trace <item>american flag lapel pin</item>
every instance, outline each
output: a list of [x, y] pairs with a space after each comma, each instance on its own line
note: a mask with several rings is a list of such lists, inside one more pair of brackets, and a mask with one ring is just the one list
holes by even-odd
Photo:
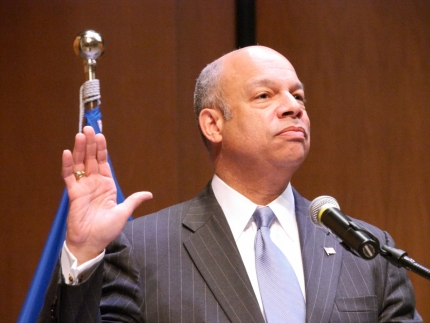
[[329, 247], [324, 247], [325, 252], [327, 255], [328, 256], [335, 255], [336, 253], [337, 252], [333, 249], [335, 248]]

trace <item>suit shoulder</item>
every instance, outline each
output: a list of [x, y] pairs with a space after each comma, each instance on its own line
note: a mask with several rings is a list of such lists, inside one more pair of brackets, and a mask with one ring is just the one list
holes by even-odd
[[206, 186], [204, 190], [199, 193], [198, 195], [191, 199], [165, 208], [153, 213], [147, 215], [141, 216], [127, 223], [123, 231], [126, 232], [130, 230], [134, 227], [139, 227], [143, 225], [153, 225], [157, 223], [163, 223], [168, 219], [171, 221], [175, 222], [174, 219], [181, 222], [187, 214], [190, 208], [193, 208], [197, 205], [205, 205], [207, 199], [213, 197], [213, 193], [209, 182]]
[[[350, 217], [353, 222], [363, 227], [371, 233], [377, 237], [381, 244], [385, 244], [394, 241], [388, 233], [369, 223], [352, 217]], [[300, 215], [304, 215], [310, 219], [309, 212], [309, 207], [312, 202], [303, 197], [292, 187], [296, 205], [296, 214]]]
[[166, 220], [173, 217], [182, 219], [188, 210], [192, 200], [187, 201], [170, 206], [153, 213], [141, 216], [131, 221], [127, 222], [124, 228], [124, 234], [136, 226], [149, 225], [154, 224], [161, 221]]

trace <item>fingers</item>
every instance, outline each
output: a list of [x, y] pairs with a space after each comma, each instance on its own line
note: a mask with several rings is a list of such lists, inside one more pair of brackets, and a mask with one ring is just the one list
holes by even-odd
[[85, 169], [84, 158], [85, 160], [85, 153], [86, 139], [84, 134], [80, 133], [78, 133], [75, 137], [75, 142], [73, 152], [73, 172], [82, 171], [86, 170]]
[[87, 177], [88, 175], [100, 173], [105, 176], [111, 176], [110, 169], [107, 160], [106, 138], [101, 134], [96, 135], [93, 128], [89, 126], [85, 126], [82, 133], [78, 133], [75, 138], [75, 143], [72, 156], [73, 158], [72, 172], [85, 171]]
[[111, 170], [109, 165], [108, 160], [106, 141], [104, 136], [100, 134], [97, 134], [95, 138], [97, 147], [97, 153], [96, 151], [97, 157], [96, 155], [98, 162], [99, 172], [101, 175], [111, 177]]
[[98, 165], [96, 157], [97, 149], [97, 148], [94, 129], [91, 127], [84, 127], [83, 132], [86, 138], [85, 153], [85, 168], [86, 176], [88, 176], [92, 174], [97, 174], [98, 172]]
[[73, 174], [73, 166], [74, 166], [72, 154], [70, 150], [65, 150], [64, 152], [63, 150], [62, 161], [62, 176], [65, 182], [67, 187], [69, 187], [75, 182], [75, 178]]

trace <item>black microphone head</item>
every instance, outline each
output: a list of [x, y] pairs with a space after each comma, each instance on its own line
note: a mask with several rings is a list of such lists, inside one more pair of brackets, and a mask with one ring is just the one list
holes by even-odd
[[338, 209], [340, 209], [339, 205], [337, 201], [337, 200], [332, 197], [328, 196], [321, 196], [316, 198], [311, 202], [311, 203], [309, 207], [309, 214], [313, 223], [319, 226], [323, 226], [323, 225], [320, 221], [319, 214], [322, 208], [323, 209], [324, 209], [328, 207], [334, 207]]

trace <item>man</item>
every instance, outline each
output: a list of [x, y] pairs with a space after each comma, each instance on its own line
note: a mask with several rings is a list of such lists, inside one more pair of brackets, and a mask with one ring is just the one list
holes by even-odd
[[[206, 67], [198, 78], [195, 94], [195, 110], [202, 136], [211, 156], [215, 174], [210, 184], [194, 199], [125, 224], [128, 217], [139, 203], [151, 197], [149, 192], [134, 193], [122, 205], [116, 205], [115, 188], [107, 161], [106, 141], [102, 135], [95, 136], [91, 127], [76, 136], [73, 154], [69, 151], [63, 152], [63, 173], [70, 199], [67, 236], [60, 265], [54, 274], [39, 321], [58, 319], [62, 322], [266, 322], [422, 322], [416, 310], [413, 289], [404, 270], [396, 268], [380, 257], [367, 261], [357, 258], [344, 250], [329, 232], [312, 224], [308, 216], [309, 203], [290, 186], [291, 177], [306, 157], [310, 143], [310, 123], [305, 107], [304, 89], [289, 61], [274, 50], [260, 46], [252, 46], [229, 53]], [[383, 244], [394, 245], [390, 235], [363, 223]], [[269, 249], [277, 256], [268, 259], [277, 265], [265, 267], [261, 262]], [[264, 224], [263, 214], [270, 214], [272, 224]], [[281, 275], [276, 275], [278, 267], [278, 259], [283, 265]], [[335, 254], [326, 254], [323, 248], [334, 248]], [[285, 297], [278, 297], [278, 292], [286, 291]], [[292, 301], [284, 301], [294, 294]], [[282, 283], [288, 273], [287, 283]]]

